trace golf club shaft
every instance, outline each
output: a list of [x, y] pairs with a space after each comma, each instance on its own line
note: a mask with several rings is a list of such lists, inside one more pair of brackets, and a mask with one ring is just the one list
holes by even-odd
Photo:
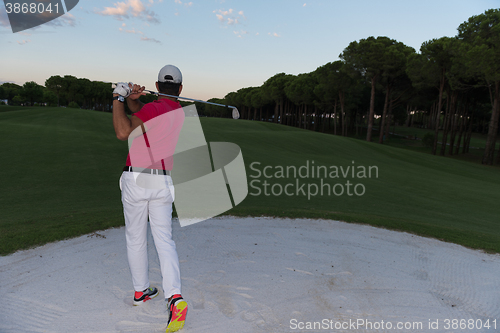
[[172, 95], [165, 94], [148, 90], [144, 90], [147, 92], [148, 92], [152, 94], [164, 96], [174, 98], [187, 100], [195, 102], [197, 102], [214, 105], [217, 106], [225, 107], [229, 108], [236, 109], [236, 107], [228, 105], [224, 105], [222, 104], [205, 101], [195, 99], [184, 97]]

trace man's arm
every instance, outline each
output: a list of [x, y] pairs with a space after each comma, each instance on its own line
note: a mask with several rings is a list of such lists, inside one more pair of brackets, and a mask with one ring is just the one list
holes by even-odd
[[141, 110], [142, 108], [145, 104], [143, 103], [139, 100], [133, 100], [129, 98], [127, 98], [126, 101], [128, 106], [131, 111], [131, 112], [135, 113]]
[[141, 109], [145, 104], [140, 101], [139, 98], [141, 95], [145, 95], [144, 91], [146, 87], [135, 84], [133, 85], [132, 86], [129, 82], [129, 87], [131, 88], [131, 92], [129, 96], [126, 98], [127, 104], [131, 112], [135, 113], [141, 110]]
[[[113, 103], [113, 124], [117, 138], [123, 141], [127, 140], [133, 130], [139, 126], [142, 126], [144, 132], [143, 120], [133, 115], [130, 118], [126, 115], [124, 103], [114, 98]], [[121, 96], [127, 100], [127, 103], [132, 110], [133, 107], [133, 112], [137, 112], [145, 105], [138, 100], [141, 95], [145, 95], [144, 91], [145, 87], [130, 83], [118, 83], [117, 86], [113, 92], [113, 97]]]
[[[143, 125], [143, 123], [141, 119], [133, 115], [130, 118], [126, 115], [125, 110], [124, 103], [114, 99], [113, 104], [113, 123], [116, 135], [119, 140], [126, 141], [133, 130], [137, 127]], [[120, 96], [117, 94], [113, 94], [113, 97]]]

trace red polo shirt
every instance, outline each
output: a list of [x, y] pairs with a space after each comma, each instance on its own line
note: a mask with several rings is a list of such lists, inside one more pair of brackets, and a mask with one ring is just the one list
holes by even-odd
[[133, 114], [143, 121], [146, 133], [138, 136], [132, 140], [128, 139], [129, 145], [129, 152], [126, 164], [128, 166], [143, 168], [154, 169], [172, 170], [173, 164], [173, 156], [178, 139], [184, 120], [184, 111], [179, 103], [168, 99], [162, 98], [142, 106], [141, 110]]

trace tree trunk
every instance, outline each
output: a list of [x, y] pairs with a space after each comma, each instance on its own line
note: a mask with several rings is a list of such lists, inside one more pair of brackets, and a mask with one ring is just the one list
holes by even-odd
[[342, 128], [341, 132], [342, 136], [345, 136], [346, 134], [345, 114], [345, 92], [343, 91], [339, 91], [339, 100], [341, 111], [341, 116], [340, 114], [341, 120], [341, 128]]
[[333, 123], [334, 125], [334, 135], [337, 135], [337, 99], [335, 99], [334, 112], [334, 119]]
[[313, 118], [314, 120], [313, 131], [316, 131], [317, 129], [317, 124], [319, 117], [318, 119], [317, 112], [317, 107], [315, 104], [314, 109], [314, 114]]
[[342, 99], [341, 110], [342, 128], [342, 136], [347, 136], [347, 125], [345, 109], [344, 110], [345, 103], [345, 98]]
[[324, 133], [325, 133], [325, 129], [326, 117], [326, 109], [324, 109], [322, 116], [322, 121], [321, 132]]
[[[458, 155], [460, 151], [460, 147], [462, 143], [461, 143], [465, 126], [465, 124], [467, 116], [467, 102], [465, 106], [464, 105], [463, 113], [460, 117], [459, 122], [459, 130], [457, 142], [457, 145], [455, 149], [455, 155]], [[464, 143], [465, 145], [465, 141], [464, 139]]]
[[288, 114], [289, 108], [288, 104], [289, 104], [288, 100], [286, 100], [284, 106], [284, 114], [285, 120], [284, 124], [289, 126], [290, 119], [289, 118], [289, 112]]
[[294, 126], [300, 128], [301, 124], [301, 118], [300, 113], [301, 107], [300, 105], [298, 106], [294, 104], [294, 111], [295, 109], [294, 116]]
[[374, 118], [374, 109], [375, 91], [375, 87], [377, 76], [376, 74], [371, 80], [371, 91], [370, 106], [368, 118], [367, 134], [366, 141], [371, 142], [372, 137], [372, 133]]
[[387, 110], [389, 101], [390, 89], [389, 85], [387, 85], [386, 89], [386, 93], [384, 105], [383, 112], [380, 123], [379, 136], [379, 144], [382, 144], [383, 142], [385, 123], [385, 119], [387, 115]]
[[449, 154], [452, 155], [454, 154], [454, 147], [458, 124], [462, 114], [463, 108], [462, 109], [461, 107], [459, 111], [459, 106], [457, 104], [455, 114], [453, 115], [450, 139], [450, 143]]
[[451, 115], [450, 124], [450, 141], [448, 149], [449, 155], [453, 155], [454, 146], [455, 142], [456, 130], [457, 115], [458, 114], [454, 113]]
[[435, 124], [434, 124], [436, 117], [434, 111], [435, 113], [435, 109], [437, 109], [436, 102], [434, 102], [431, 106], [429, 113], [427, 128], [429, 128], [430, 129], [435, 127]]
[[358, 116], [356, 113], [355, 120], [355, 136], [358, 137], [359, 135], [359, 125]]
[[435, 135], [433, 147], [432, 152], [432, 154], [436, 155], [437, 149], [439, 130], [440, 117], [441, 113], [442, 101], [443, 92], [445, 83], [445, 69], [442, 69], [440, 84], [439, 92], [438, 107], [436, 111]]
[[495, 83], [495, 90], [494, 99], [491, 118], [489, 126], [488, 134], [485, 149], [484, 156], [483, 154], [482, 164], [492, 165], [494, 160], [494, 152], [496, 139], [498, 130], [499, 114], [500, 114], [499, 109], [500, 109], [498, 100], [500, 96], [499, 91], [500, 80]]
[[[386, 140], [388, 140], [390, 136], [390, 126], [392, 118], [393, 101], [391, 99], [388, 110], [388, 114], [386, 124], [385, 134]], [[395, 130], [394, 131], [395, 133]]]
[[327, 113], [326, 108], [324, 108], [322, 113], [320, 117], [321, 119], [321, 132], [323, 133], [325, 132], [326, 124], [327, 116], [326, 118]]
[[304, 104], [304, 129], [307, 129], [307, 104]]
[[472, 135], [473, 119], [474, 113], [472, 113], [469, 120], [469, 126], [467, 136], [465, 140], [463, 153], [468, 153], [469, 151], [470, 146], [470, 142]]
[[446, 108], [444, 119], [442, 145], [440, 155], [444, 156], [445, 155], [448, 136], [449, 129], [450, 127], [451, 113], [454, 107], [455, 102], [455, 93], [452, 93], [451, 99], [449, 96], [449, 92], [447, 95]]
[[410, 127], [411, 115], [412, 117], [411, 112], [411, 107], [408, 103], [407, 106], [407, 118], [405, 122], [405, 126], [408, 127]]
[[282, 124], [283, 124], [283, 96], [280, 100], [280, 116], [279, 123]]
[[278, 115], [279, 105], [276, 101], [274, 113], [274, 123], [277, 123], [278, 121]]
[[299, 128], [303, 127], [302, 126], [302, 105], [299, 105], [297, 108], [298, 127]]

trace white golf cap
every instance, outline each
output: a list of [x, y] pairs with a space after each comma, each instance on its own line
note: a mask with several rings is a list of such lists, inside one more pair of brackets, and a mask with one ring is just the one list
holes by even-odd
[[158, 82], [167, 82], [179, 84], [182, 83], [182, 74], [181, 72], [176, 66], [172, 65], [165, 65], [160, 71], [158, 75]]

